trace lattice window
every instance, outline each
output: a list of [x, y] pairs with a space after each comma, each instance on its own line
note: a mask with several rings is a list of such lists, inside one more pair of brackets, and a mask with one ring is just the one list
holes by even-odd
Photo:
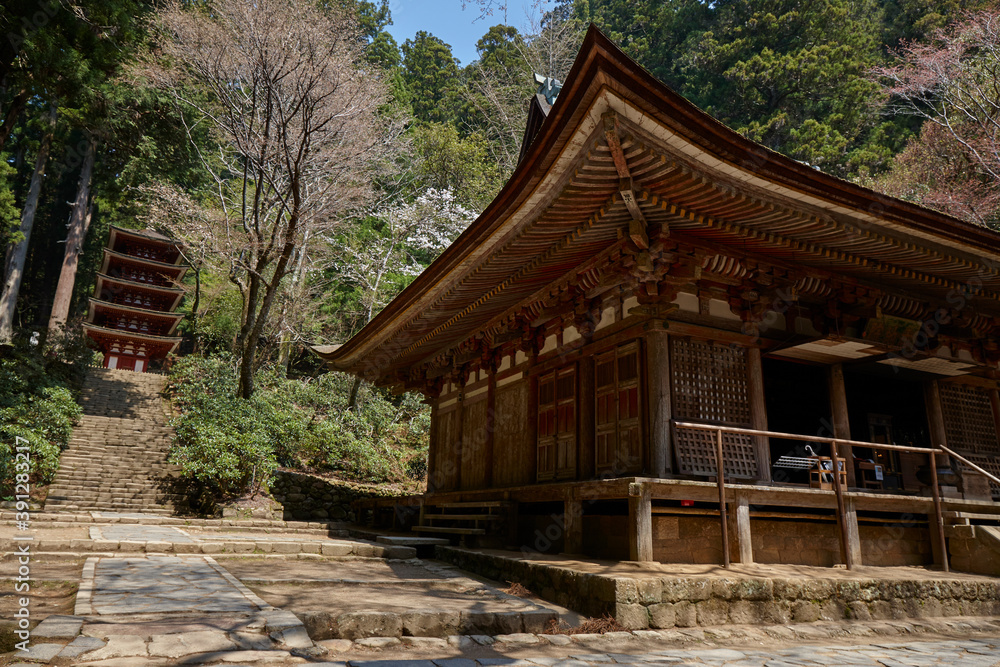
[[1000, 447], [989, 392], [982, 388], [965, 384], [941, 382], [939, 383], [943, 416], [948, 446], [961, 452], [979, 454], [990, 456], [1000, 456]]
[[[673, 392], [673, 411], [676, 419], [743, 427], [751, 427], [746, 349], [725, 344], [679, 338], [671, 338], [671, 361]], [[674, 428], [674, 442], [679, 471], [684, 474], [713, 476], [717, 473], [715, 432], [701, 430]], [[724, 433], [723, 440], [724, 471], [728, 477], [757, 478], [758, 470], [753, 437]]]
[[[679, 462], [679, 469], [682, 474], [705, 476], [715, 476], [717, 472], [716, 455], [716, 432], [706, 430], [674, 427], [674, 442]], [[726, 477], [739, 478], [758, 478], [758, 467], [755, 452], [753, 437], [737, 434], [723, 433], [723, 448], [724, 470]]]
[[617, 474], [639, 471], [642, 467], [640, 362], [638, 341], [633, 341], [595, 357], [596, 440], [596, 464], [599, 471], [613, 471]]
[[537, 458], [537, 478], [541, 480], [570, 478], [576, 475], [576, 404], [577, 398], [575, 365], [546, 374], [539, 378], [539, 395]]
[[746, 349], [739, 347], [705, 341], [671, 338], [671, 362], [673, 386], [674, 415], [678, 418], [732, 425], [749, 426], [751, 421], [749, 405]]

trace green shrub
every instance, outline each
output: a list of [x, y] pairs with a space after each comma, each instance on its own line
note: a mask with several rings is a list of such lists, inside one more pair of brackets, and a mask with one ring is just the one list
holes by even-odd
[[14, 494], [14, 449], [18, 437], [27, 440], [30, 448], [31, 482], [36, 485], [50, 483], [58, 469], [60, 453], [69, 441], [74, 423], [78, 420], [82, 412], [76, 401], [92, 352], [79, 340], [70, 340], [56, 353], [28, 343], [28, 335], [18, 335], [17, 345], [0, 358], [0, 496], [9, 497]]
[[356, 410], [346, 409], [353, 378], [329, 372], [316, 378], [287, 379], [273, 369], [262, 369], [255, 380], [257, 389], [250, 401], [236, 398], [236, 363], [229, 355], [203, 357], [191, 356], [177, 359], [172, 368], [168, 389], [179, 414], [173, 421], [178, 435], [170, 459], [181, 466], [183, 474], [225, 497], [268, 486], [276, 466], [333, 472], [346, 479], [365, 482], [395, 482], [418, 478], [426, 468], [426, 443], [430, 413], [415, 396], [391, 397], [380, 391], [365, 387]]

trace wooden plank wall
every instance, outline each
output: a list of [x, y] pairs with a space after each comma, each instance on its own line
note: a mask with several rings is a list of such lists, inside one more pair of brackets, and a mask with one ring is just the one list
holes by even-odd
[[459, 456], [457, 434], [458, 410], [455, 403], [444, 408], [436, 410], [434, 430], [436, 441], [432, 445], [435, 449], [435, 468], [432, 472], [431, 485], [435, 491], [447, 491], [456, 489]]
[[465, 489], [479, 489], [486, 488], [487, 475], [486, 468], [488, 464], [486, 448], [488, 437], [487, 410], [488, 404], [486, 393], [482, 393], [474, 398], [468, 399], [464, 404], [461, 467], [461, 477], [460, 488]]
[[494, 447], [494, 487], [504, 487], [534, 483], [535, 475], [535, 443], [532, 435], [535, 416], [528, 413], [529, 406], [530, 380], [524, 379], [516, 382], [498, 387], [496, 391]]

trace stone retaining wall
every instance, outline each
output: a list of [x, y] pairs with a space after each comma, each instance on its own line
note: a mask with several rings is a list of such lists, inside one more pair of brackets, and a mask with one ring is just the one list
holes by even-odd
[[504, 612], [464, 611], [439, 612], [431, 610], [413, 611], [400, 613], [367, 611], [342, 613], [314, 611], [300, 612], [296, 614], [302, 621], [313, 640], [338, 639], [359, 639], [369, 637], [447, 637], [453, 635], [489, 635], [527, 633], [543, 633], [549, 624], [557, 620], [557, 613], [551, 610], [540, 609], [526, 611]]
[[332, 481], [313, 475], [283, 470], [277, 470], [271, 489], [274, 499], [284, 507], [283, 515], [285, 519], [308, 520], [313, 519], [328, 520], [340, 520], [352, 522], [356, 519], [351, 503], [358, 499], [396, 495], [364, 486], [341, 481]]
[[634, 578], [584, 573], [543, 563], [450, 547], [437, 547], [437, 558], [498, 581], [517, 581], [542, 598], [590, 616], [610, 614], [628, 629], [687, 627], [732, 624], [780, 624], [851, 619], [874, 620], [952, 616], [987, 616], [1000, 614], [1000, 581], [975, 581], [948, 579], [946, 574], [932, 580], [731, 578], [695, 577]]

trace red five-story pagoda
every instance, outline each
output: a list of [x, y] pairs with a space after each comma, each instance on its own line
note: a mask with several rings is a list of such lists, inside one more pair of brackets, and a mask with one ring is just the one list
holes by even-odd
[[178, 243], [155, 232], [131, 230], [113, 227], [97, 277], [94, 295], [89, 301], [89, 311], [83, 327], [86, 334], [93, 340], [104, 355], [103, 367], [147, 372], [151, 363], [161, 360], [178, 346], [182, 339], [174, 334], [183, 315], [175, 312], [185, 292], [177, 286], [188, 268], [183, 263]]

